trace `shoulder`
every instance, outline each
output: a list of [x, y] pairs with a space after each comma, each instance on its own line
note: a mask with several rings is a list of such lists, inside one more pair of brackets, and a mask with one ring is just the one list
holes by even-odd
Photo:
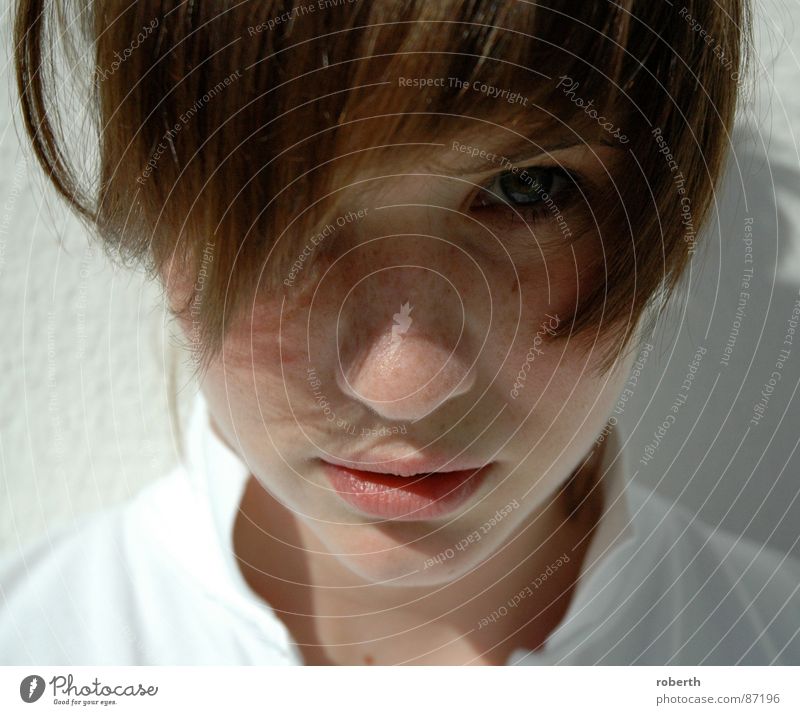
[[128, 502], [83, 520], [77, 527], [58, 528], [23, 551], [0, 561], [0, 664], [236, 664], [253, 649], [269, 662], [269, 643], [254, 643], [250, 649], [243, 633], [259, 630], [245, 627], [241, 616], [210, 584], [215, 575], [192, 567], [192, 560], [206, 559], [210, 537], [201, 501], [190, 487], [184, 470], [179, 468], [149, 486]]
[[637, 534], [625, 577], [634, 585], [627, 627], [637, 631], [641, 647], [637, 657], [640, 663], [767, 665], [771, 664], [800, 664], [800, 645], [797, 616], [800, 611], [800, 563], [787, 555], [702, 522], [693, 513], [658, 494], [641, 487], [632, 487], [630, 494]]

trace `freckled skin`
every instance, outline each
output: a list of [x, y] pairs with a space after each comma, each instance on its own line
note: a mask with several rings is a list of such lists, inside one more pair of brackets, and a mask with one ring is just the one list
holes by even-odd
[[[338, 228], [304, 266], [301, 279], [272, 293], [257, 287], [252, 309], [230, 320], [222, 349], [201, 379], [215, 431], [252, 469], [234, 528], [234, 545], [246, 582], [279, 613], [309, 664], [504, 662], [515, 647], [539, 648], [564, 615], [595, 523], [593, 515], [566, 520], [561, 486], [580, 465], [595, 471], [603, 452], [594, 448], [634, 358], [629, 351], [603, 376], [595, 370], [608, 340], [599, 329], [553, 340], [547, 329], [568, 320], [592, 281], [602, 276], [601, 243], [595, 236], [561, 247], [556, 224], [538, 219], [532, 229], [494, 220], [494, 213], [473, 214], [464, 183], [418, 176], [382, 178], [341, 196], [342, 211], [367, 211], [361, 218]], [[417, 457], [493, 467], [469, 502], [445, 517], [414, 520], [380, 520], [358, 512], [334, 492], [319, 461], [324, 458], [371, 461]], [[547, 584], [508, 617], [481, 630], [475, 625], [567, 551], [573, 556]], [[166, 282], [168, 297], [180, 303], [180, 275]], [[293, 237], [292, 250], [302, 251], [302, 237]], [[472, 534], [468, 549], [453, 547]]]
[[[586, 360], [575, 338], [542, 341], [515, 400], [509, 396], [546, 315], [569, 318], [580, 288], [577, 270], [583, 270], [589, 256], [565, 250], [544, 260], [536, 248], [526, 248], [514, 237], [514, 260], [509, 260], [502, 240], [476, 232], [474, 222], [456, 221], [434, 208], [379, 209], [364, 191], [353, 199], [353, 209], [370, 208], [367, 217], [341, 230], [313, 272], [314, 280], [258, 300], [252, 313], [240, 316], [228, 334], [222, 353], [212, 364], [202, 384], [220, 435], [245, 458], [264, 487], [349, 568], [368, 581], [391, 579], [413, 586], [438, 584], [460, 575], [495, 552], [518, 526], [550, 503], [557, 488], [586, 455], [604, 424], [628, 367], [623, 360], [616, 371], [600, 379], [588, 369], [600, 354], [595, 348]], [[317, 459], [330, 455], [344, 459], [375, 453], [400, 457], [440, 454], [496, 465], [493, 477], [463, 511], [437, 522], [375, 522], [341, 502], [320, 470]], [[439, 568], [419, 569], [424, 560], [451, 546], [514, 499], [524, 498], [523, 506], [477, 544]], [[416, 176], [411, 180], [392, 179], [395, 202], [419, 202], [430, 189]], [[410, 327], [393, 341], [394, 317], [405, 303], [412, 305]]]

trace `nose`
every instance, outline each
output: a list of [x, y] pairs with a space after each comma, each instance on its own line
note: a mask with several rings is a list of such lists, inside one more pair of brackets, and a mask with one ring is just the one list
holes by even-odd
[[422, 324], [424, 320], [414, 319], [414, 306], [407, 302], [399, 307], [386, 324], [386, 328], [373, 335], [360, 349], [352, 352], [350, 359], [344, 359], [336, 375], [340, 389], [351, 398], [360, 402], [384, 419], [398, 421], [414, 421], [425, 417], [452, 400], [469, 392], [475, 386], [475, 368], [467, 360], [463, 335], [450, 340], [444, 335], [435, 331], [435, 326]]

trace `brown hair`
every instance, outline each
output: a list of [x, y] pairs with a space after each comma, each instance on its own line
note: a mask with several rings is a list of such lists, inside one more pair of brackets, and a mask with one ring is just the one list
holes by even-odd
[[[597, 227], [602, 232], [604, 280], [583, 296], [573, 321], [564, 320], [559, 330], [574, 333], [602, 323], [617, 336], [615, 352], [628, 343], [637, 320], [661, 287], [670, 293], [693, 250], [693, 236], [708, 213], [727, 147], [740, 79], [746, 0], [686, 0], [682, 8], [654, 0], [505, 2], [472, 0], [313, 0], [294, 6], [284, 2], [106, 1], [78, 8], [67, 1], [21, 0], [15, 24], [16, 70], [25, 126], [38, 159], [59, 192], [97, 231], [113, 256], [143, 262], [155, 275], [176, 260], [204, 280], [205, 299], [197, 306], [204, 362], [220, 347], [224, 327], [247, 300], [246, 291], [275, 289], [294, 253], [280, 237], [307, 233], [337, 211], [337, 188], [357, 167], [381, 160], [413, 164], [430, 149], [412, 144], [481, 130], [488, 120], [532, 142], [535, 115], [510, 102], [450, 84], [401, 92], [397, 77], [450, 77], [523, 92], [533, 105], [547, 107], [546, 131], [619, 141], [598, 123], [597, 115], [614, 117], [626, 140], [626, 180], [610, 187], [596, 205], [606, 207]], [[64, 72], [88, 80], [89, 113], [97, 132], [98, 175], [85, 178], [68, 135], [73, 123], [64, 116]], [[584, 107], [556, 85], [560, 76], [578, 84]], [[584, 104], [590, 98], [598, 111], [593, 117]]]

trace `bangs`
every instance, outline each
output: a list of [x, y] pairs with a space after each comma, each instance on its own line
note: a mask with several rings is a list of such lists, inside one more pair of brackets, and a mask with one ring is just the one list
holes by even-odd
[[[528, 141], [536, 148], [563, 137], [572, 142], [614, 141], [623, 148], [626, 181], [610, 184], [598, 227], [604, 247], [604, 284], [585, 297], [570, 329], [615, 325], [623, 345], [639, 315], [660, 286], [673, 286], [689, 256], [679, 225], [680, 203], [671, 172], [651, 132], [659, 128], [682, 171], [697, 225], [705, 218], [720, 169], [735, 105], [737, 81], [672, 5], [644, 0], [612, 2], [489, 2], [481, 0], [320, 0], [299, 6], [281, 2], [204, 3], [109, 0], [82, 8], [70, 3], [22, 2], [17, 16], [17, 71], [25, 121], [38, 157], [61, 194], [96, 228], [110, 252], [126, 261], [142, 262], [156, 275], [178, 266], [204, 278], [200, 339], [204, 364], [221, 345], [225, 326], [258, 290], [276, 290], [300, 243], [336, 215], [355, 207], [341, 205], [342, 186], [391, 162], [393, 173], [412, 170], [431, 158], [432, 147], [457, 139]], [[56, 73], [44, 71], [54, 59], [44, 39], [49, 33], [68, 45], [76, 58], [92, 52], [91, 113], [98, 139], [99, 175], [89, 182], [66, 158], [63, 114], [48, 101]], [[733, 67], [739, 68], [743, 10], [739, 0], [711, 3], [693, 0], [684, 9], [721, 44]]]

